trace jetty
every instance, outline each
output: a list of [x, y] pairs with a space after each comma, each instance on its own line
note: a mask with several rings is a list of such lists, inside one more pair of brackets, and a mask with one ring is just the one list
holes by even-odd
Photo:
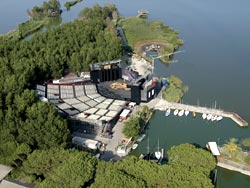
[[234, 122], [238, 124], [239, 126], [244, 127], [248, 126], [248, 122], [245, 121], [241, 116], [234, 112], [230, 112], [219, 109], [210, 108], [198, 106], [184, 104], [173, 102], [169, 102], [161, 98], [157, 98], [160, 96], [158, 94], [158, 97], [152, 100], [148, 103], [146, 104], [148, 107], [156, 110], [165, 111], [168, 109], [170, 109], [175, 110], [175, 109], [188, 111], [196, 113], [216, 115], [217, 116], [221, 116], [227, 118], [231, 118]]

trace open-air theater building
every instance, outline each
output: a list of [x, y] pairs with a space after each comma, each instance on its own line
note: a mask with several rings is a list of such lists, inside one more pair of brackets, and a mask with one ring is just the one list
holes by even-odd
[[125, 69], [123, 70], [120, 65], [121, 60], [117, 60], [113, 61], [100, 63], [90, 65], [90, 69], [89, 76], [71, 78], [69, 79], [62, 79], [42, 85], [37, 85], [36, 90], [37, 94], [42, 98], [45, 99], [54, 104], [56, 109], [61, 115], [66, 116], [70, 124], [71, 132], [79, 132], [91, 134], [98, 134], [108, 132], [110, 132], [118, 119], [122, 110], [127, 107], [128, 102], [134, 102], [138, 104], [148, 101], [155, 97], [158, 91], [157, 84], [153, 79], [152, 73], [148, 72], [144, 75], [139, 75], [134, 72], [129, 71]]

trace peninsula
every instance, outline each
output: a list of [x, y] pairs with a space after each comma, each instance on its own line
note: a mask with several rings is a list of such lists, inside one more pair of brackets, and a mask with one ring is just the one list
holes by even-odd
[[[173, 53], [183, 43], [178, 37], [178, 33], [159, 22], [151, 22], [135, 17], [132, 25], [145, 36], [138, 40], [129, 35], [129, 25], [124, 17], [120, 21], [118, 11], [114, 5], [109, 4], [103, 7], [98, 5], [82, 10], [76, 20], [35, 35], [29, 41], [5, 40], [0, 43], [1, 82], [0, 99], [0, 151], [0, 163], [13, 167], [7, 177], [8, 181], [17, 179], [39, 187], [91, 187], [169, 187], [198, 188], [202, 187], [209, 188], [213, 186], [210, 176], [211, 170], [215, 168], [215, 158], [207, 151], [190, 144], [184, 144], [172, 147], [168, 152], [169, 163], [165, 165], [160, 165], [151, 161], [140, 160], [134, 156], [129, 156], [124, 159], [118, 155], [126, 153], [131, 144], [141, 132], [146, 118], [150, 118], [150, 108], [159, 108], [161, 90], [165, 87], [159, 78], [155, 78], [151, 71], [147, 70], [141, 74], [127, 67], [130, 63], [130, 54], [129, 50], [133, 49], [142, 55], [147, 46], [154, 44], [159, 53]], [[163, 38], [147, 38], [154, 33]], [[149, 107], [140, 107], [145, 104]], [[124, 132], [129, 138], [125, 138]], [[144, 28], [147, 32], [143, 34]], [[165, 35], [167, 31], [169, 35]]]

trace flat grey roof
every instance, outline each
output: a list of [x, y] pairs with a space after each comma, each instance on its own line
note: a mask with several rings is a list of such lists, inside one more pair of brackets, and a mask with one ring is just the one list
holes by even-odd
[[63, 110], [67, 109], [72, 108], [71, 106], [66, 103], [59, 103], [61, 104], [57, 104], [57, 107]]
[[87, 101], [84, 103], [91, 107], [93, 107], [97, 105], [98, 103], [96, 101], [92, 100], [91, 101]]
[[85, 96], [80, 96], [82, 97], [77, 97], [77, 99], [82, 100], [80, 101], [85, 102], [91, 100], [89, 97]]
[[98, 120], [102, 120], [109, 121], [113, 118], [111, 117], [103, 116]]
[[85, 119], [87, 116], [85, 113], [80, 113], [76, 115], [75, 114], [75, 118]]
[[93, 99], [96, 101], [99, 103], [100, 103], [106, 99], [105, 97], [101, 96], [100, 97]]
[[55, 89], [59, 90], [59, 85], [48, 84], [47, 87], [49, 89]]
[[101, 115], [102, 116], [108, 112], [109, 111], [105, 109], [101, 109], [99, 110], [94, 114]]
[[59, 88], [57, 89], [52, 88], [48, 88], [47, 91], [47, 93], [54, 94], [59, 94]]
[[111, 110], [112, 110], [116, 111], [120, 109], [120, 106], [118, 105], [111, 104], [108, 109]]
[[83, 103], [79, 103], [81, 104], [76, 104], [72, 105], [73, 107], [82, 112], [83, 111], [84, 111], [90, 108], [89, 106]]
[[102, 116], [99, 115], [91, 114], [91, 115], [86, 118], [89, 119], [96, 120]]
[[93, 114], [98, 110], [100, 109], [95, 108], [91, 108], [89, 109], [84, 111], [84, 113]]
[[118, 111], [109, 111], [105, 116], [111, 117], [115, 117], [117, 115]]
[[61, 100], [59, 99], [51, 99], [48, 101], [54, 104], [59, 104]]
[[70, 105], [82, 103], [80, 102], [83, 102], [74, 98], [69, 98], [71, 99], [63, 99], [64, 102], [70, 104]]
[[77, 110], [73, 110], [68, 109], [64, 110], [65, 112], [66, 113], [69, 115], [75, 115], [79, 113], [79, 111]]
[[101, 103], [97, 105], [96, 108], [107, 109], [107, 107], [110, 105], [108, 104]]
[[87, 94], [87, 96], [91, 98], [92, 99], [93, 99], [97, 98], [101, 96], [100, 94]]
[[60, 85], [61, 92], [63, 90], [70, 90], [71, 91], [72, 90], [73, 92], [73, 86], [71, 85]]
[[111, 104], [113, 101], [113, 99], [106, 99], [102, 102], [106, 104]]
[[128, 102], [120, 100], [116, 100], [112, 103], [114, 104], [123, 106], [124, 105]]

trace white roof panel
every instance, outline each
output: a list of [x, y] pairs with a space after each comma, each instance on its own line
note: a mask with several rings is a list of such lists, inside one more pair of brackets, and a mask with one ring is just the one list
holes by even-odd
[[96, 108], [91, 108], [89, 109], [84, 111], [84, 113], [93, 114], [99, 109]]
[[213, 155], [216, 156], [220, 155], [220, 153], [217, 145], [216, 142], [208, 142], [209, 147]]
[[93, 114], [89, 116], [88, 115], [87, 119], [97, 120], [97, 119], [101, 117], [102, 116], [98, 115]]
[[120, 117], [125, 117], [123, 118], [127, 117], [130, 112], [130, 110], [126, 109], [124, 109], [120, 115]]

